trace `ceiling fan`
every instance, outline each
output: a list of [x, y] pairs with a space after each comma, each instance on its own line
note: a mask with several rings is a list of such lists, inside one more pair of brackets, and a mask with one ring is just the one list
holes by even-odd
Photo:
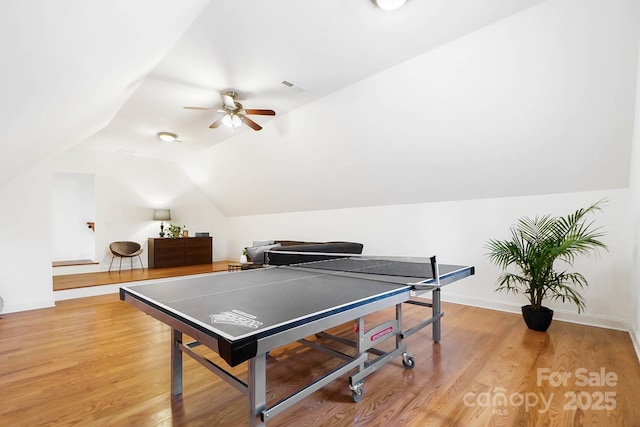
[[268, 109], [245, 109], [240, 103], [235, 100], [238, 94], [232, 90], [221, 94], [222, 102], [221, 108], [209, 107], [191, 107], [185, 106], [184, 109], [203, 110], [216, 110], [226, 114], [212, 123], [208, 128], [218, 128], [221, 124], [233, 128], [238, 127], [243, 123], [257, 131], [263, 129], [259, 124], [247, 117], [247, 115], [259, 115], [276, 116], [275, 111]]

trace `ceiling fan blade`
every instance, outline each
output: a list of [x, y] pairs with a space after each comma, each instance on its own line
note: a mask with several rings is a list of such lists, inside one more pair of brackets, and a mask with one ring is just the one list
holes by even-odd
[[262, 129], [262, 127], [258, 124], [252, 120], [247, 117], [243, 115], [238, 115], [242, 121], [244, 123], [256, 131], [258, 131]]
[[263, 115], [274, 116], [276, 115], [275, 111], [268, 109], [245, 109], [245, 113], [251, 115]]
[[234, 109], [236, 106], [235, 101], [233, 97], [227, 94], [222, 94], [221, 97], [223, 101], [224, 106], [228, 108]]
[[212, 123], [209, 127], [210, 128], [215, 128], [219, 127], [222, 123], [222, 118], [220, 118]]

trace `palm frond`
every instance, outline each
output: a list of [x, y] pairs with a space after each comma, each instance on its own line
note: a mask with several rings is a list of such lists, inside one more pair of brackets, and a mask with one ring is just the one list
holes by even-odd
[[[573, 213], [562, 217], [548, 215], [532, 217], [521, 217], [510, 229], [511, 238], [507, 240], [490, 239], [485, 246], [489, 260], [504, 271], [498, 279], [496, 290], [517, 293], [526, 295], [534, 307], [539, 307], [545, 298], [573, 302], [580, 313], [585, 307], [584, 300], [576, 289], [588, 286], [586, 279], [580, 273], [556, 272], [553, 267], [557, 259], [572, 266], [577, 256], [595, 253], [600, 249], [607, 249], [606, 245], [601, 239], [605, 234], [600, 227], [595, 227], [595, 220], [587, 221], [587, 216], [601, 210], [605, 198], [585, 208], [580, 208]], [[515, 272], [505, 271], [509, 268], [513, 268]]]

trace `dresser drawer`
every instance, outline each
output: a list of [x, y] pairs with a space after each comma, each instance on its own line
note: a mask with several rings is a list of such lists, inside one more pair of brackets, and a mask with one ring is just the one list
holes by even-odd
[[148, 238], [148, 262], [149, 268], [156, 268], [173, 267], [189, 265], [212, 263], [212, 237], [195, 237], [191, 238], [179, 238], [175, 239], [165, 238]]

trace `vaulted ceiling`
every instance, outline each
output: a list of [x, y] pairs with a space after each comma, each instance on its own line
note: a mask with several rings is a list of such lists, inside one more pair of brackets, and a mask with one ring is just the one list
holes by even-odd
[[107, 126], [119, 110], [168, 51], [188, 28], [207, 3], [203, 0], [169, 1], [142, 0], [131, 2], [121, 0], [86, 2], [79, 0], [64, 0], [53, 2], [43, 0], [25, 1], [0, 1], [0, 49], [3, 64], [0, 68], [0, 118], [3, 130], [0, 184], [52, 154], [79, 143]]
[[[636, 0], [408, 0], [404, 7], [392, 12], [381, 11], [370, 1], [311, 0], [208, 2], [198, 0], [172, 1], [38, 1], [2, 1], [0, 11], [3, 58], [0, 105], [5, 131], [0, 184], [45, 157], [79, 144], [91, 149], [177, 162], [226, 215], [239, 215], [614, 188], [626, 186], [634, 117], [639, 15]], [[215, 111], [184, 110], [184, 106], [219, 107], [219, 92], [235, 89], [245, 108], [272, 108], [278, 116], [254, 118], [264, 130], [207, 128], [220, 115]], [[161, 131], [175, 132], [180, 142], [162, 143], [155, 134]]]

